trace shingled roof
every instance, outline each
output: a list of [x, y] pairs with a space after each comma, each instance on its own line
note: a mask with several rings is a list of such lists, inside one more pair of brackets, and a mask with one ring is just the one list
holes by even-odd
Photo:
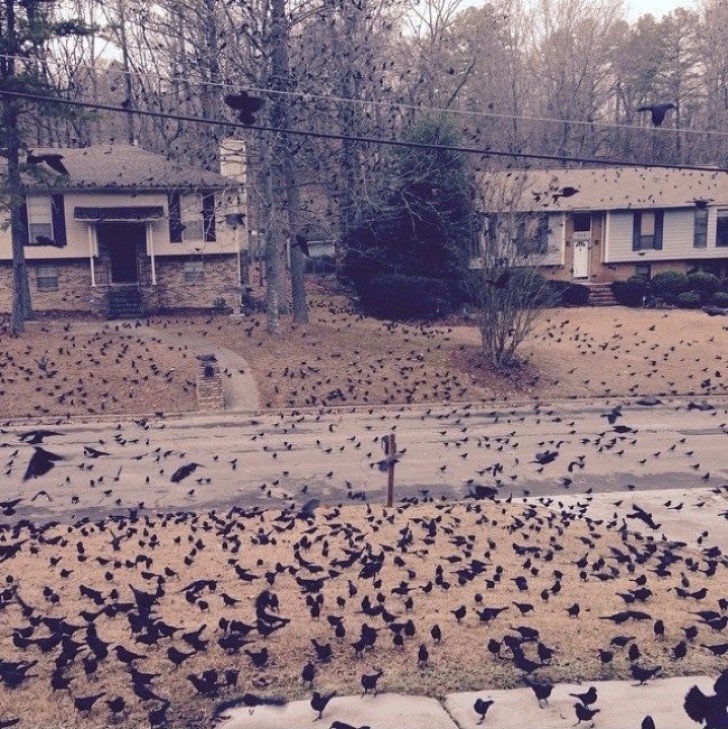
[[153, 191], [163, 190], [218, 189], [239, 186], [237, 181], [214, 172], [194, 167], [181, 165], [162, 156], [135, 146], [122, 144], [105, 144], [79, 148], [33, 148], [33, 154], [56, 153], [62, 155], [62, 162], [68, 171], [68, 176], [54, 172], [43, 163], [38, 165], [39, 175], [25, 174], [23, 178], [24, 187], [28, 191], [53, 191], [60, 192], [76, 190]]
[[[486, 197], [493, 200], [487, 207], [505, 207], [522, 211], [544, 211], [615, 210], [649, 208], [676, 208], [693, 206], [698, 201], [704, 201], [711, 205], [728, 205], [728, 172], [721, 170], [683, 170], [670, 168], [617, 166], [571, 169], [541, 169], [483, 174], [481, 181]], [[498, 202], [512, 197], [516, 199], [511, 203]], [[566, 196], [559, 194], [565, 189], [573, 194]]]

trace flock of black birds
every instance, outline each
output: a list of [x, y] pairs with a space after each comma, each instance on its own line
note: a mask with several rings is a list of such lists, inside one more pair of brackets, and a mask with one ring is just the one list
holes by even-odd
[[[423, 683], [452, 662], [473, 664], [469, 682], [531, 685], [538, 705], [546, 707], [554, 682], [572, 679], [568, 666], [575, 661], [594, 678], [629, 676], [639, 684], [678, 672], [687, 660], [716, 670], [728, 648], [723, 636], [728, 623], [727, 557], [715, 546], [694, 547], [665, 538], [653, 516], [635, 504], [627, 517], [595, 518], [589, 515], [589, 495], [568, 506], [551, 497], [521, 503], [489, 493], [459, 503], [406, 501], [395, 508], [323, 506], [317, 500], [284, 509], [234, 507], [224, 511], [159, 513], [141, 508], [102, 518], [85, 517], [69, 525], [23, 518], [0, 525], [0, 558], [6, 577], [0, 596], [0, 611], [12, 642], [0, 663], [1, 691], [15, 715], [1, 717], [30, 727], [39, 702], [51, 702], [67, 723], [105, 720], [123, 725], [146, 721], [153, 727], [180, 724], [205, 711], [284, 704], [283, 694], [310, 692], [313, 715], [327, 719], [327, 704], [339, 693], [377, 694], [382, 682], [402, 686], [410, 673]], [[719, 700], [695, 692], [686, 705], [687, 715], [709, 717], [708, 728], [721, 729], [715, 718]], [[592, 721], [600, 710], [591, 688], [574, 698], [577, 721]], [[20, 440], [38, 450], [55, 433], [38, 429], [21, 434]], [[580, 636], [578, 648], [564, 642], [563, 621], [572, 621]], [[491, 705], [484, 697], [473, 709], [484, 721]], [[19, 499], [0, 503], [7, 517], [14, 517]], [[106, 458], [106, 451], [89, 445], [85, 458]], [[603, 414], [618, 423], [619, 407]]]
[[155, 410], [171, 408], [190, 409], [196, 406], [193, 357], [187, 368], [183, 367], [188, 355], [184, 347], [171, 349], [170, 345], [134, 334], [135, 328], [129, 324], [107, 324], [91, 331], [75, 322], [69, 321], [60, 325], [40, 324], [40, 337], [31, 343], [14, 339], [12, 347], [2, 345], [11, 343], [11, 338], [0, 335], [0, 409], [5, 417], [57, 418], [66, 419], [79, 415], [95, 415], [133, 413], [138, 412], [140, 399]]
[[[33, 505], [62, 493], [81, 507], [86, 496], [122, 489], [121, 469], [105, 481], [93, 467], [131, 444], [153, 477], [170, 457], [180, 461], [162, 471], [165, 482], [177, 485], [215, 485], [207, 464], [149, 446], [148, 419], [136, 421], [137, 435], [110, 425], [109, 436], [68, 458], [53, 451], [54, 426], [0, 434], [6, 453], [4, 477], [16, 476], [19, 465], [26, 494], [0, 502], [0, 558], [6, 577], [0, 593], [0, 613], [12, 644], [0, 659], [1, 725], [34, 726], [32, 712], [49, 701], [66, 723], [109, 721], [118, 724], [180, 725], [194, 716], [238, 706], [282, 705], [290, 695], [310, 695], [313, 716], [330, 720], [329, 701], [343, 693], [377, 694], [383, 684], [400, 687], [410, 673], [424, 684], [447, 662], [474, 662], [470, 685], [530, 685], [539, 706], [546, 706], [554, 683], [572, 679], [567, 658], [575, 647], [563, 644], [563, 620], [580, 627], [579, 664], [592, 678], [630, 677], [639, 684], [678, 672], [690, 661], [715, 672], [728, 650], [723, 634], [728, 624], [727, 557], [703, 535], [696, 546], [670, 540], [661, 531], [660, 517], [630, 498], [628, 512], [610, 519], [591, 516], [589, 493], [568, 504], [553, 496], [525, 502], [499, 494], [519, 478], [508, 459], [518, 452], [522, 469], [559, 469], [559, 487], [567, 491], [577, 477], [587, 477], [592, 456], [622, 457], [639, 437], [619, 404], [604, 412], [604, 432], [580, 441], [585, 450], [566, 465], [562, 456], [563, 439], [544, 440], [532, 456], [519, 452], [517, 428], [504, 437], [469, 439], [467, 405], [456, 409], [443, 429], [441, 447], [459, 459], [479, 457], [462, 504], [409, 499], [396, 508], [324, 506], [318, 498], [297, 503], [307, 484], [283, 508], [241, 507], [203, 512], [180, 510], [165, 513], [141, 504], [113, 515], [79, 518], [68, 524], [31, 518]], [[686, 715], [712, 729], [723, 729], [725, 681], [717, 683], [714, 698], [692, 690], [685, 702]], [[371, 467], [386, 461], [374, 437], [372, 446], [342, 433], [342, 453], [364, 453]], [[570, 335], [584, 354], [617, 351], [622, 334], [601, 348], [589, 333], [577, 331]], [[593, 721], [600, 709], [587, 690], [574, 705], [577, 722]], [[52, 355], [30, 352], [29, 377], [56, 371]], [[55, 468], [72, 462], [81, 475], [54, 487]], [[270, 446], [261, 430], [254, 445], [283, 461], [289, 448]], [[702, 399], [686, 406], [716, 418], [720, 409]], [[685, 439], [666, 447], [666, 453], [692, 457]], [[473, 709], [485, 724], [492, 701], [480, 697]], [[723, 384], [714, 364], [703, 374], [712, 389]], [[564, 324], [549, 324], [545, 338], [565, 337]], [[535, 413], [569, 428], [547, 408], [537, 406]], [[652, 396], [636, 401], [644, 409], [661, 403]], [[715, 485], [697, 464], [696, 477]], [[237, 477], [237, 458], [224, 469]], [[683, 503], [664, 505], [679, 512]], [[332, 729], [347, 728], [333, 720]]]

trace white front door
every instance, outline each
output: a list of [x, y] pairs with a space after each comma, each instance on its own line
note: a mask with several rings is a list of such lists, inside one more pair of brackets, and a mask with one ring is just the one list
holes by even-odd
[[591, 231], [586, 232], [574, 232], [572, 240], [573, 258], [573, 279], [588, 279], [590, 274], [590, 251]]

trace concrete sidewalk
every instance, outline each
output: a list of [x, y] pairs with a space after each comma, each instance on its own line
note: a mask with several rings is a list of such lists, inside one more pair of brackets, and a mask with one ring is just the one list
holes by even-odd
[[[646, 716], [651, 716], [657, 729], [687, 729], [698, 726], [684, 713], [683, 702], [686, 694], [694, 684], [707, 694], [712, 694], [715, 677], [693, 676], [650, 681], [642, 687], [627, 681], [600, 681], [581, 684], [556, 684], [548, 702], [540, 707], [532, 689], [494, 690], [448, 694], [442, 703], [432, 698], [383, 693], [378, 695], [338, 697], [331, 700], [318, 722], [309, 701], [294, 701], [282, 707], [233, 708], [225, 712], [223, 721], [217, 726], [226, 729], [344, 729], [348, 726], [359, 729], [473, 729], [481, 726], [490, 729], [566, 729], [578, 723], [574, 707], [577, 702], [569, 693], [582, 693], [592, 686], [596, 687], [598, 699], [590, 708], [599, 710], [594, 719], [596, 729], [640, 729]], [[494, 701], [482, 723], [473, 706], [477, 698]], [[582, 722], [581, 726], [588, 727], [590, 722]]]

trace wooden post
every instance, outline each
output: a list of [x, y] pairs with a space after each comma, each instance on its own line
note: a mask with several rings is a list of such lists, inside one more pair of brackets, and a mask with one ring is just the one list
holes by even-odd
[[389, 460], [388, 475], [387, 504], [388, 507], [393, 507], [394, 476], [394, 472], [396, 461], [395, 457], [396, 453], [396, 442], [394, 432], [389, 437], [387, 443], [387, 450], [386, 454]]

